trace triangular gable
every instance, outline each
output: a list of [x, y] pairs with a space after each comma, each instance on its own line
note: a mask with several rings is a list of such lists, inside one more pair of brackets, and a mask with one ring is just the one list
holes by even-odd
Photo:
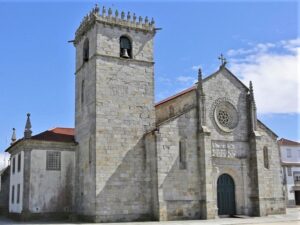
[[[208, 76], [203, 79], [203, 82], [205, 82], [214, 77], [218, 75], [223, 70], [225, 70], [230, 77], [238, 84], [243, 88], [246, 90], [244, 91], [249, 91], [249, 89], [244, 83], [239, 80], [239, 78], [234, 75], [228, 68], [224, 67], [219, 67], [221, 68], [217, 71]], [[163, 104], [174, 99], [187, 93], [191, 91], [197, 90], [196, 89], [198, 82], [196, 82], [193, 86], [186, 89], [182, 91], [171, 96], [156, 103], [155, 106], [158, 106]]]
[[[236, 76], [227, 68], [223, 66], [219, 68], [219, 70], [210, 75], [203, 79], [203, 82], [205, 82], [209, 80], [214, 77], [218, 76], [221, 73], [226, 76], [228, 73], [229, 77], [226, 77], [230, 79], [231, 79], [237, 83], [241, 88], [245, 89], [245, 91], [249, 91], [249, 89], [244, 83], [240, 81], [240, 79]], [[222, 71], [224, 71], [227, 73], [222, 73]]]

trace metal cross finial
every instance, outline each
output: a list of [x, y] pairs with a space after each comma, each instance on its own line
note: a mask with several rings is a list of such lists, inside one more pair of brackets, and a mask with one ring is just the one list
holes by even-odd
[[225, 57], [224, 57], [222, 53], [219, 58], [218, 56], [218, 58], [221, 62], [221, 66], [225, 66], [227, 62]]

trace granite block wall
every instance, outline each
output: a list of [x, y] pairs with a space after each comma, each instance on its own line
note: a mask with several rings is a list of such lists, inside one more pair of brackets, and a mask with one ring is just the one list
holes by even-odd
[[[153, 129], [155, 125], [154, 96], [153, 45], [153, 33], [139, 32], [119, 27], [107, 26], [101, 23], [96, 23], [86, 35], [89, 39], [92, 50], [89, 61], [81, 65], [82, 57], [78, 57], [78, 71], [76, 75], [76, 116], [78, 123], [76, 123], [76, 139], [79, 143], [77, 152], [79, 169], [78, 170], [78, 188], [77, 192], [78, 212], [90, 220], [99, 222], [110, 221], [124, 221], [128, 220], [151, 219], [153, 215], [150, 164], [147, 160], [144, 135], [149, 130]], [[125, 34], [132, 42], [133, 59], [120, 58], [120, 38]], [[84, 102], [82, 106], [81, 81], [85, 79]], [[77, 54], [82, 55], [82, 43], [85, 38], [77, 44]]]

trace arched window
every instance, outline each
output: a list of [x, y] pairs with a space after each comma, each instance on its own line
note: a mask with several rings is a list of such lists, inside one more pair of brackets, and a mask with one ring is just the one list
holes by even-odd
[[186, 169], [186, 141], [185, 139], [181, 139], [179, 142], [179, 169]]
[[263, 149], [263, 153], [264, 163], [264, 167], [267, 169], [269, 169], [269, 157], [268, 148], [265, 146]]
[[84, 100], [85, 85], [85, 81], [83, 80], [82, 79], [81, 86], [81, 106], [83, 106]]
[[83, 62], [87, 62], [89, 59], [89, 41], [87, 38], [84, 42], [83, 47]]
[[129, 38], [125, 36], [121, 36], [120, 39], [120, 57], [125, 58], [132, 58], [132, 44]]
[[92, 150], [93, 150], [92, 146], [93, 142], [92, 143], [92, 138], [90, 135], [89, 142], [89, 164], [93, 163], [92, 162]]

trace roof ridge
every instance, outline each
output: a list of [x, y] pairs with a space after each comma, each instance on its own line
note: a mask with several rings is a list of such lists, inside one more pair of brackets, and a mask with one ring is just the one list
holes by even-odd
[[194, 85], [181, 91], [170, 96], [156, 103], [155, 102], [155, 106], [157, 106], [169, 101], [180, 96], [196, 89], [196, 85], [194, 83]]
[[291, 140], [290, 139], [282, 138], [278, 140], [278, 143], [281, 145], [296, 145], [294, 146], [300, 145], [300, 142]]
[[76, 129], [72, 127], [54, 127], [47, 130], [50, 131], [56, 129]]

